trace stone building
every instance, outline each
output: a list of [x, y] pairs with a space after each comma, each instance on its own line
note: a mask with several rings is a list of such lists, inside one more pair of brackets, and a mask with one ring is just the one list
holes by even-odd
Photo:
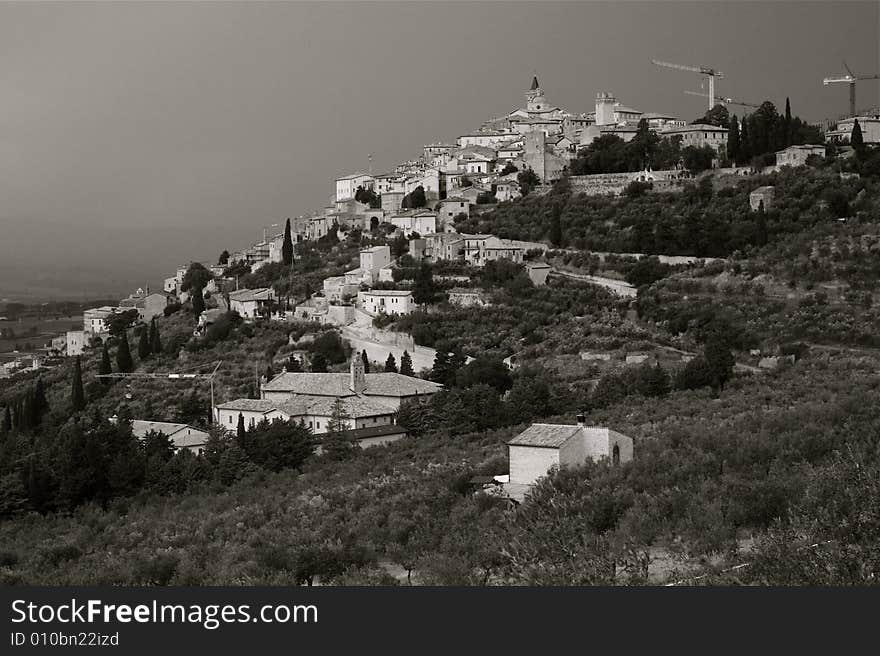
[[761, 186], [751, 192], [749, 197], [750, 207], [752, 211], [758, 211], [762, 203], [765, 211], [769, 211], [772, 207], [775, 193], [775, 186]]
[[783, 150], [776, 152], [776, 167], [787, 166], [796, 167], [805, 165], [808, 158], [814, 155], [824, 159], [825, 153], [825, 145], [793, 145]]
[[534, 424], [508, 442], [511, 485], [531, 486], [540, 478], [547, 475], [552, 468], [575, 467], [583, 464], [588, 460], [596, 461], [606, 458], [614, 465], [633, 460], [633, 439], [608, 428], [587, 426], [584, 415], [578, 415], [576, 425], [552, 424]]

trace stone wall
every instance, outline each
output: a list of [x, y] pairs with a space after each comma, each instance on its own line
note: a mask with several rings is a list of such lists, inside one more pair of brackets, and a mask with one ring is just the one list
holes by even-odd
[[641, 181], [650, 182], [653, 186], [652, 191], [679, 191], [690, 178], [681, 171], [665, 171], [647, 172], [635, 172], [600, 174], [573, 176], [569, 178], [573, 192], [591, 195], [620, 195], [629, 183], [635, 181]]

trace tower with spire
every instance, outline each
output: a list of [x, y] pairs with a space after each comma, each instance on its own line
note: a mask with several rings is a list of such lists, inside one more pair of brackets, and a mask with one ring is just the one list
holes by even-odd
[[544, 95], [544, 93], [540, 86], [536, 75], [534, 75], [529, 91], [526, 92], [527, 106], [527, 111], [531, 113], [532, 112], [539, 113], [547, 110], [549, 106]]

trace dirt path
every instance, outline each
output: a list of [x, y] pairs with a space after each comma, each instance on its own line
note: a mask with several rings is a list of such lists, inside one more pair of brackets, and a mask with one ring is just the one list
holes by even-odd
[[600, 276], [573, 273], [553, 267], [551, 269], [551, 275], [557, 275], [597, 285], [602, 286], [619, 295], [624, 297], [635, 298], [637, 294], [636, 288], [630, 284], [624, 281]]

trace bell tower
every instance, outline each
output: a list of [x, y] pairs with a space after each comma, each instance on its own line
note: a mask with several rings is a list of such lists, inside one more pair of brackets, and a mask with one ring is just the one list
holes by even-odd
[[367, 386], [364, 366], [362, 358], [353, 354], [350, 367], [350, 387], [351, 391], [358, 395], [364, 394]]
[[526, 92], [527, 104], [527, 112], [539, 112], [546, 111], [549, 107], [542, 89], [541, 89], [536, 76], [533, 76], [533, 78], [530, 89]]

